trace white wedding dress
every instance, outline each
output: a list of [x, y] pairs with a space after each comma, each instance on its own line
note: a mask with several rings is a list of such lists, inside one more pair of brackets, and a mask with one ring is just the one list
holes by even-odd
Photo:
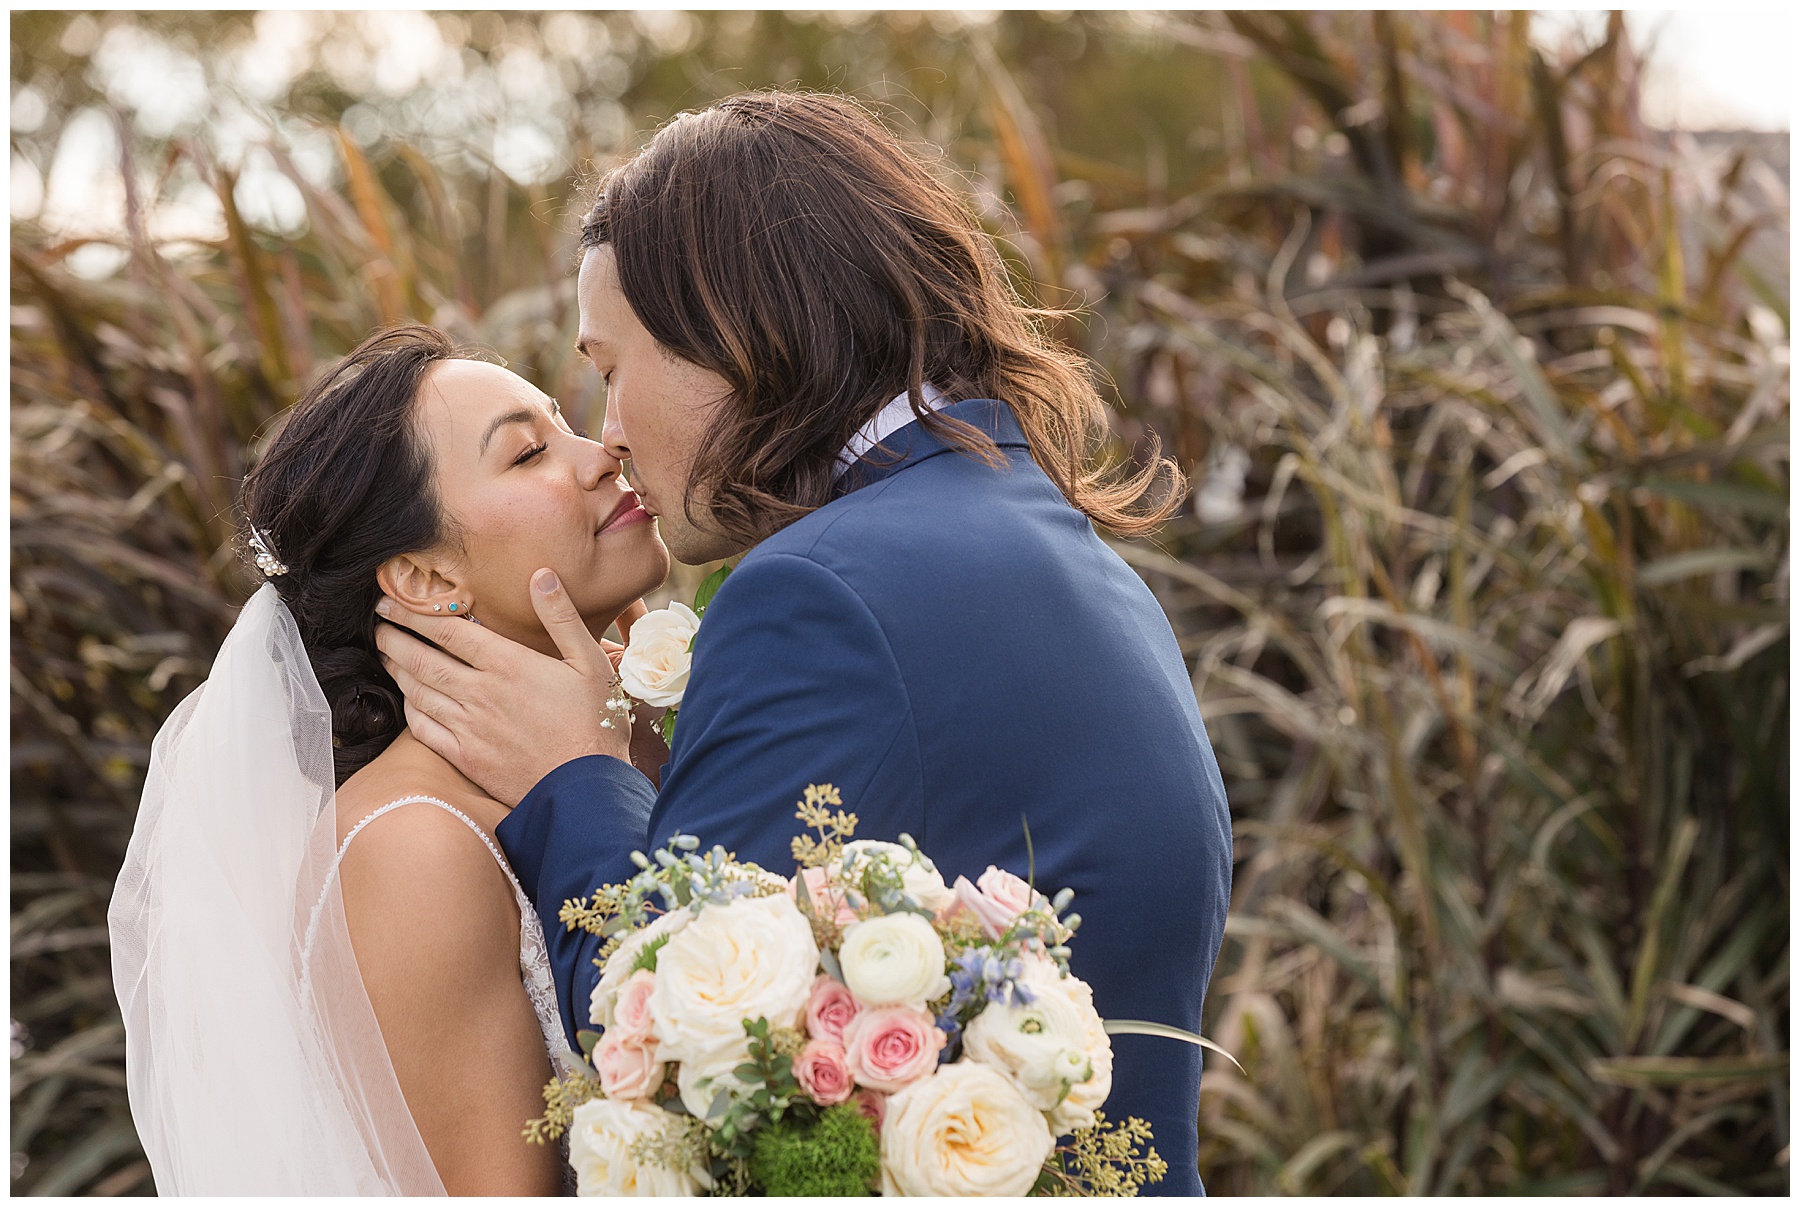
[[541, 925], [497, 847], [468, 817], [436, 798], [408, 797], [379, 808], [337, 843], [330, 715], [290, 614], [271, 585], [264, 585], [246, 605], [203, 686], [181, 703], [156, 738], [139, 815], [108, 913], [115, 987], [126, 1028], [126, 1073], [132, 1114], [160, 1194], [439, 1195], [446, 1193], [408, 1111], [359, 974], [345, 921], [338, 871], [347, 844], [374, 818], [400, 807], [439, 807], [454, 813], [475, 831], [508, 875], [520, 903], [520, 971], [555, 1069], [565, 1072], [568, 1060]]

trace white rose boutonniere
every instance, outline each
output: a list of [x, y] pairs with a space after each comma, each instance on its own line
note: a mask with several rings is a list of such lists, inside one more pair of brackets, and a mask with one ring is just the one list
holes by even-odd
[[691, 669], [692, 653], [691, 646], [701, 619], [690, 607], [674, 601], [667, 608], [648, 613], [632, 625], [631, 638], [619, 666], [620, 682], [629, 695], [651, 706], [673, 708], [682, 702]]
[[[659, 724], [664, 742], [672, 743], [677, 714], [685, 695], [691, 671], [694, 645], [702, 616], [732, 568], [726, 564], [707, 576], [698, 588], [693, 607], [673, 601], [666, 608], [648, 613], [631, 626], [628, 643], [618, 666], [618, 687], [627, 695], [647, 705], [666, 709]], [[622, 707], [625, 701], [616, 699], [616, 706]]]

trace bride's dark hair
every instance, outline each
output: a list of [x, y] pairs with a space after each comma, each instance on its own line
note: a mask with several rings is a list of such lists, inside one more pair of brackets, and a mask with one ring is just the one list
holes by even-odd
[[392, 556], [434, 548], [450, 534], [434, 487], [432, 461], [413, 414], [421, 383], [432, 364], [461, 355], [447, 335], [426, 325], [405, 325], [381, 331], [365, 340], [303, 395], [243, 482], [242, 508], [247, 524], [258, 530], [287, 571], [269, 578], [290, 610], [331, 711], [336, 782], [340, 784], [386, 749], [405, 727], [402, 692], [380, 664], [374, 639], [374, 607], [380, 595], [375, 570]]

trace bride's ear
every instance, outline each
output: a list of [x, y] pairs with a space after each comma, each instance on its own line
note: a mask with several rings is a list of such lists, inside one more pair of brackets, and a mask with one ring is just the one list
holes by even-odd
[[382, 564], [376, 571], [377, 581], [383, 592], [400, 604], [420, 614], [443, 614], [449, 611], [452, 603], [461, 601], [463, 597], [457, 584], [442, 573], [440, 567], [421, 555], [408, 553], [395, 556]]

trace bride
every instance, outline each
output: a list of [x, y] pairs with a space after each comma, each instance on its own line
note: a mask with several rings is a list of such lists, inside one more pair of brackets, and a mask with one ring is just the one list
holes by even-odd
[[[529, 595], [533, 571], [550, 566], [596, 638], [617, 620], [623, 634], [642, 612], [641, 595], [665, 579], [670, 556], [611, 456], [568, 426], [555, 402], [500, 366], [463, 358], [441, 332], [412, 325], [371, 336], [303, 397], [243, 484], [248, 542], [266, 582], [245, 607], [203, 687], [181, 703], [156, 740], [142, 805], [110, 910], [115, 981], [126, 1025], [128, 1086], [134, 1119], [162, 1194], [550, 1194], [563, 1185], [558, 1149], [524, 1143], [521, 1125], [542, 1110], [541, 1087], [568, 1057], [539, 922], [492, 837], [506, 810], [407, 732], [402, 697], [376, 655], [374, 605], [382, 593], [421, 614], [459, 616], [555, 656]], [[633, 760], [652, 777], [665, 756], [650, 724], [634, 728]]]

